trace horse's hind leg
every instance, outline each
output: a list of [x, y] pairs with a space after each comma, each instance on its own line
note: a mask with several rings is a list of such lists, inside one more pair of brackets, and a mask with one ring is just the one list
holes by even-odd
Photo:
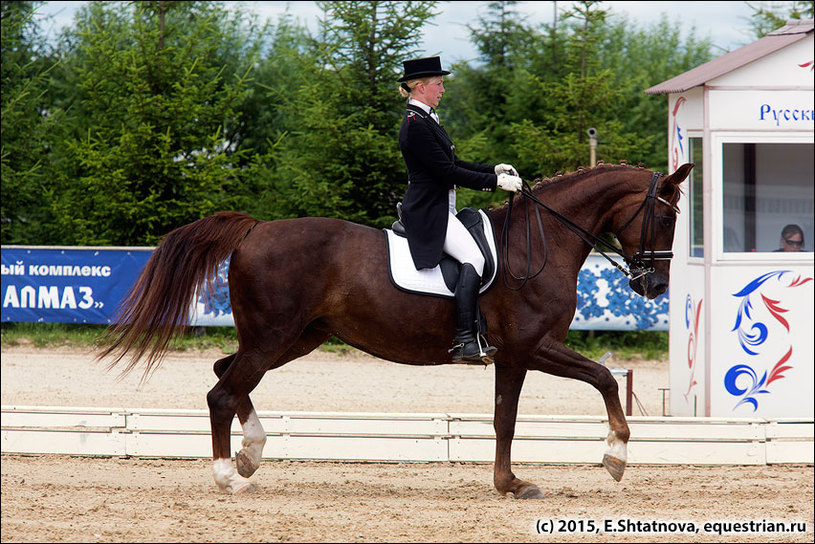
[[609, 447], [603, 458], [603, 465], [616, 481], [621, 481], [627, 462], [627, 444], [630, 436], [630, 432], [619, 397], [618, 384], [608, 368], [585, 357], [558, 343], [553, 343], [545, 353], [537, 352], [530, 362], [527, 368], [539, 370], [552, 375], [577, 379], [591, 385], [602, 394], [608, 417], [610, 430], [607, 440]]
[[[245, 478], [250, 477], [259, 467], [263, 449], [266, 442], [266, 435], [248, 394], [243, 399], [239, 400], [236, 412], [243, 431], [243, 437], [241, 450], [235, 453], [235, 461], [238, 473]], [[215, 362], [214, 373], [220, 378], [235, 358], [236, 353]]]
[[[238, 400], [233, 413], [237, 413], [244, 434], [241, 450], [235, 453], [235, 463], [239, 474], [235, 475], [228, 457], [216, 457], [215, 426], [213, 422], [213, 450], [215, 462], [213, 468], [216, 481], [221, 489], [238, 493], [250, 491], [254, 488], [247, 480], [259, 467], [266, 438], [266, 434], [249, 396], [249, 392], [258, 384], [259, 380]], [[305, 330], [296, 343], [292, 346], [279, 358], [267, 367], [269, 371], [312, 351], [323, 343], [331, 335], [310, 328]], [[229, 368], [235, 364], [238, 352], [217, 361], [213, 369], [220, 380]], [[227, 441], [227, 453], [231, 449]], [[210, 404], [210, 413], [214, 413]]]
[[256, 352], [243, 352], [239, 350], [225, 368], [219, 380], [207, 395], [210, 417], [213, 448], [213, 475], [216, 483], [221, 490], [229, 491], [235, 494], [254, 491], [254, 487], [248, 479], [236, 473], [232, 465], [230, 452], [231, 448], [231, 425], [239, 405], [250, 406], [248, 394], [259, 382], [265, 372], [262, 353]]

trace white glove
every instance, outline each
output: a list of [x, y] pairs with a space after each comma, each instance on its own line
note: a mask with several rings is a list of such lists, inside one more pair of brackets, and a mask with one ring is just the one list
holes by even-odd
[[502, 163], [495, 165], [494, 170], [495, 174], [498, 175], [503, 173], [505, 174], [509, 174], [513, 176], [519, 176], [518, 171], [511, 165]]
[[504, 173], [500, 173], [497, 177], [497, 187], [512, 192], [517, 192], [521, 191], [523, 183], [520, 177]]

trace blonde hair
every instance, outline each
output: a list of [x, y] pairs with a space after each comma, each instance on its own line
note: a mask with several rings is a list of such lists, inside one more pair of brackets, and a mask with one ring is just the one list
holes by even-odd
[[[429, 77], [414, 79], [401, 83], [398, 89], [401, 96], [406, 99], [410, 98], [410, 94], [416, 87], [420, 82], [423, 83], [428, 84], [436, 79], [442, 79], [441, 76], [429, 76]], [[409, 90], [405, 90], [406, 86]]]

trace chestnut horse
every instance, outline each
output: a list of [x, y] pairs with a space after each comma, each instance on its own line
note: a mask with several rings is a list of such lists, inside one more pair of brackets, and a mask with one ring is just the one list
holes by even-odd
[[[207, 395], [211, 423], [214, 479], [220, 489], [238, 494], [254, 489], [248, 478], [258, 469], [266, 436], [249, 396], [266, 373], [312, 351], [332, 336], [377, 357], [400, 363], [423, 365], [449, 364], [454, 324], [454, 300], [406, 293], [393, 286], [389, 278], [384, 231], [332, 218], [305, 218], [260, 222], [241, 212], [221, 212], [173, 230], [158, 245], [118, 312], [118, 324], [109, 327], [98, 358], [112, 356], [111, 368], [130, 353], [124, 373], [134, 369], [140, 359], [146, 359], [145, 377], [160, 363], [173, 338], [186, 327], [191, 301], [200, 287], [211, 282], [219, 264], [231, 256], [228, 283], [239, 345], [237, 351], [213, 364], [218, 381]], [[480, 307], [489, 324], [488, 342], [496, 347], [494, 429], [497, 437], [493, 484], [500, 493], [522, 498], [543, 498], [538, 487], [513, 475], [510, 456], [520, 392], [527, 371], [534, 370], [588, 382], [603, 395], [610, 429], [603, 465], [617, 481], [623, 476], [630, 433], [619, 398], [617, 382], [607, 368], [562, 345], [576, 310], [577, 276], [592, 247], [585, 240], [609, 231], [617, 235], [625, 261], [631, 268], [630, 288], [651, 300], [667, 290], [680, 184], [694, 165], [686, 163], [670, 176], [627, 165], [603, 165], [539, 182], [524, 193], [524, 205], [545, 207], [538, 220], [523, 213], [511, 213], [511, 203], [488, 211], [495, 231], [504, 233], [498, 244], [502, 264], [513, 271], [536, 268], [545, 261], [544, 273], [527, 275], [522, 288], [508, 275], [480, 296]], [[236, 413], [245, 436], [233, 466], [230, 453], [230, 427]]]

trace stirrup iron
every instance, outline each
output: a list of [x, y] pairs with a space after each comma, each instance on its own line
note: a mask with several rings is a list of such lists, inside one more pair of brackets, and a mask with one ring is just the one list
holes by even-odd
[[[453, 354], [452, 361], [455, 364], [461, 364], [478, 365], [482, 364], [487, 365], [494, 363], [493, 355], [497, 352], [497, 348], [488, 345], [485, 339], [483, 343], [481, 335], [477, 335], [471, 340], [463, 340], [455, 344], [447, 352]], [[473, 353], [466, 357], [464, 351], [467, 346], [472, 346], [474, 343], [477, 348], [479, 353]]]

